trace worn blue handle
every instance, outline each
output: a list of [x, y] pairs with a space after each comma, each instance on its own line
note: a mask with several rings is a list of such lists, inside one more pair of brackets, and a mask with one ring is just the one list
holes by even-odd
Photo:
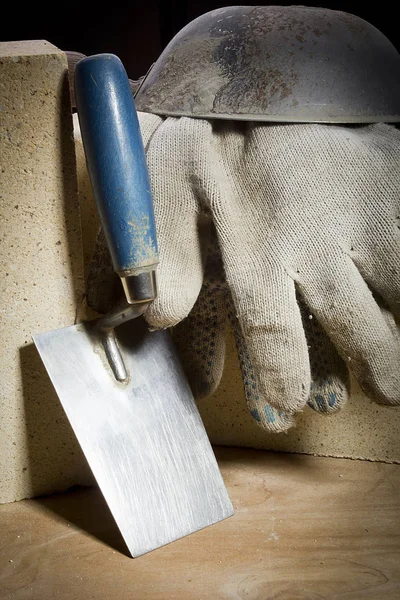
[[127, 74], [119, 58], [111, 54], [100, 54], [83, 59], [77, 63], [75, 70], [75, 88], [77, 107], [86, 159], [94, 196], [105, 234], [115, 270], [121, 276], [134, 275], [155, 267], [158, 262], [158, 254], [153, 207], [145, 154], [135, 107]]

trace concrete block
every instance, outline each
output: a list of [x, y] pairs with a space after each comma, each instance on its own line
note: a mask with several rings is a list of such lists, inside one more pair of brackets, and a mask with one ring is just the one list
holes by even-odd
[[92, 480], [88, 468], [37, 352], [32, 342], [32, 334], [73, 324], [84, 294], [82, 248], [72, 121], [67, 78], [67, 61], [64, 53], [46, 41], [0, 42], [0, 241], [1, 247], [0, 270], [0, 340], [2, 348], [0, 364], [0, 502], [6, 502], [66, 488], [75, 483]]

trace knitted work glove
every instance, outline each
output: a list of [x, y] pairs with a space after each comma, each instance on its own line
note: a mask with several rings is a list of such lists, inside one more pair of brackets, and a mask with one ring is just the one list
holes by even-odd
[[146, 317], [152, 327], [166, 327], [179, 323], [191, 312], [202, 286], [205, 249], [201, 243], [199, 228], [204, 214], [211, 214], [217, 230], [227, 280], [244, 343], [262, 400], [283, 413], [293, 413], [303, 408], [309, 398], [311, 382], [310, 355], [298, 298], [302, 298], [309, 314], [325, 331], [367, 394], [378, 402], [395, 405], [400, 403], [400, 352], [396, 325], [392, 313], [398, 314], [400, 293], [399, 196], [400, 134], [394, 127], [382, 124], [358, 127], [305, 124], [275, 125], [169, 117], [156, 129], [146, 149], [153, 194], [160, 246], [159, 297], [147, 310]]

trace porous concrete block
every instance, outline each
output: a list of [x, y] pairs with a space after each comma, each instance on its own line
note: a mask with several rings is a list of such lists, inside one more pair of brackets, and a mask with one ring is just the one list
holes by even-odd
[[67, 78], [67, 61], [64, 53], [46, 41], [0, 42], [0, 241], [1, 245], [0, 272], [0, 340], [2, 348], [0, 366], [0, 503], [67, 488], [74, 483], [91, 481], [89, 470], [32, 341], [32, 334], [74, 324], [84, 293], [82, 247], [72, 121]]

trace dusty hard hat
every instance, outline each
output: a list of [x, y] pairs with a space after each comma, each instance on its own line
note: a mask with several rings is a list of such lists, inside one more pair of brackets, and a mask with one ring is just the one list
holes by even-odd
[[189, 116], [208, 118], [294, 122], [337, 122], [341, 123], [400, 122], [400, 55], [390, 41], [376, 28], [364, 20], [351, 14], [322, 8], [266, 6], [247, 7], [234, 6], [215, 10], [201, 16], [190, 23], [175, 36], [150, 70], [136, 93], [135, 102], [138, 110], [162, 115]]

